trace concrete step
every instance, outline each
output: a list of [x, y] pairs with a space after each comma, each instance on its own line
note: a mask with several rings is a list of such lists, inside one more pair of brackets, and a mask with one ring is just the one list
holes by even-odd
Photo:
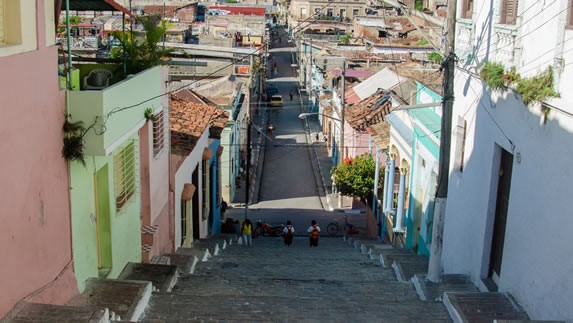
[[118, 279], [125, 280], [147, 281], [152, 282], [154, 289], [165, 292], [170, 292], [176, 282], [179, 275], [178, 267], [175, 265], [149, 264], [145, 263], [134, 263], [130, 262], [125, 267], [121, 274], [119, 275]]
[[29, 303], [23, 302], [13, 308], [0, 322], [26, 323], [47, 322], [67, 322], [74, 323], [78, 322], [97, 323], [105, 323], [110, 322], [110, 314], [107, 308], [89, 307], [83, 307], [60, 305], [33, 303]]
[[425, 301], [435, 301], [442, 302], [442, 297], [444, 292], [479, 292], [478, 288], [473, 283], [468, 275], [460, 275], [454, 274], [442, 275], [440, 278], [440, 282], [436, 283], [431, 282], [426, 279], [426, 274], [421, 275], [417, 274], [412, 277], [412, 281], [421, 299]]
[[415, 258], [395, 259], [392, 265], [397, 278], [400, 281], [410, 281], [413, 276], [417, 274], [422, 275], [428, 272], [428, 259], [425, 257], [418, 256]]
[[137, 321], [141, 316], [150, 299], [152, 291], [152, 282], [122, 280], [114, 279], [98, 279], [92, 278], [87, 281], [85, 291], [71, 300], [66, 304], [70, 306], [107, 308], [112, 312], [119, 316], [121, 320]]
[[513, 300], [509, 294], [505, 293], [492, 292], [482, 293], [453, 293], [445, 292], [443, 302], [448, 310], [453, 321], [457, 323], [468, 322], [491, 322], [495, 320], [529, 320], [528, 316]]
[[192, 321], [210, 320], [223, 321], [281, 321], [286, 319], [294, 321], [356, 321], [389, 322], [450, 322], [449, 316], [442, 303], [424, 302], [420, 300], [411, 282], [397, 282], [391, 270], [384, 270], [376, 260], [369, 259], [349, 246], [342, 238], [320, 237], [319, 248], [309, 248], [307, 237], [295, 237], [292, 246], [286, 248], [281, 238], [265, 237], [255, 239], [252, 247], [234, 244], [227, 247], [220, 255], [199, 263], [193, 274], [182, 274], [171, 293], [154, 292], [144, 320], [151, 323], [155, 320], [177, 321], [181, 320]]
[[[439, 303], [394, 303], [364, 302], [350, 298], [342, 294], [338, 294], [338, 298], [322, 299], [322, 294], [315, 294], [309, 291], [305, 297], [257, 295], [250, 293], [231, 295], [204, 295], [154, 294], [153, 305], [144, 319], [145, 322], [151, 322], [155, 319], [165, 319], [170, 322], [188, 320], [209, 320], [237, 322], [268, 322], [285, 321], [300, 322], [312, 322], [316, 321], [325, 322], [451, 322], [448, 315], [435, 306], [426, 305]], [[177, 311], [159, 314], [157, 310], [161, 308], [177, 308]], [[204, 311], [209, 307], [209, 312]]]

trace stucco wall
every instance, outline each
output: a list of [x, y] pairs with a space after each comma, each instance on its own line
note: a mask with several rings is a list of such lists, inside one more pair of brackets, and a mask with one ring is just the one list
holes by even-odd
[[[109, 199], [112, 253], [112, 268], [107, 278], [115, 278], [120, 274], [127, 262], [139, 262], [141, 258], [140, 217], [141, 209], [140, 205], [141, 199], [140, 195], [134, 194], [120, 212], [116, 214], [114, 186], [114, 169], [113, 156], [101, 157], [87, 156], [85, 167], [77, 162], [72, 163], [71, 173], [72, 177], [71, 188], [74, 258], [74, 267], [79, 288], [83, 290], [87, 278], [98, 277], [98, 256], [96, 228], [96, 213], [94, 189], [94, 177], [98, 170], [107, 165], [108, 169], [108, 187]], [[136, 173], [138, 177], [136, 186], [140, 188], [139, 173]], [[137, 137], [132, 137], [131, 140], [136, 140], [135, 146], [138, 147]]]
[[[491, 243], [499, 162], [499, 146], [514, 154], [513, 170], [502, 264], [499, 285], [500, 291], [509, 291], [526, 310], [532, 319], [561, 319], [573, 320], [573, 310], [569, 304], [573, 296], [570, 280], [573, 260], [569, 255], [573, 241], [570, 230], [573, 224], [573, 219], [570, 215], [570, 196], [573, 173], [568, 156], [573, 155], [573, 124], [568, 116], [552, 111], [546, 124], [542, 124], [539, 107], [526, 107], [511, 93], [493, 92], [491, 105], [487, 96], [475, 101], [474, 96], [482, 94], [482, 85], [479, 80], [468, 77], [466, 73], [456, 72], [456, 100], [454, 104], [454, 123], [458, 116], [463, 116], [469, 121], [465, 148], [466, 156], [463, 172], [451, 171], [445, 222], [442, 262], [446, 273], [469, 273], [476, 282], [487, 275]], [[506, 136], [514, 143], [515, 150], [511, 145]], [[455, 155], [455, 144], [450, 154]]]
[[[63, 124], [65, 108], [63, 92], [59, 92], [57, 70], [57, 53], [54, 47], [45, 47], [44, 41], [32, 44], [33, 51], [13, 56], [0, 57], [0, 110], [5, 121], [0, 128], [0, 150], [3, 156], [0, 171], [0, 251], [3, 259], [0, 269], [0, 317], [4, 316], [16, 302], [43, 287], [42, 292], [30, 299], [51, 303], [62, 304], [78, 292], [72, 270], [72, 263], [67, 165], [61, 156], [63, 134], [61, 128]], [[30, 13], [34, 22], [36, 9], [44, 11], [43, 1], [38, 1], [38, 8], [33, 1], [26, 1], [22, 8], [32, 7]], [[44, 17], [39, 14], [38, 28], [42, 33], [45, 25]], [[30, 24], [32, 29], [35, 37], [35, 24]]]
[[[198, 200], [200, 204], [202, 200], [202, 189], [201, 191], [202, 178], [201, 173], [202, 169], [201, 165], [203, 152], [205, 147], [208, 147], [208, 138], [209, 132], [207, 128], [198, 140], [192, 152], [185, 158], [181, 160], [181, 164], [174, 170], [174, 197], [175, 201], [174, 205], [175, 241], [176, 248], [181, 246], [181, 231], [180, 227], [181, 219], [181, 196], [183, 189], [184, 183], [192, 183], [192, 175], [197, 166], [199, 172], [198, 177], [199, 183], [194, 194], [199, 194]], [[199, 215], [200, 226], [199, 230], [202, 238], [206, 231], [206, 221], [202, 221], [200, 213]], [[192, 221], [188, 225], [189, 232], [193, 232]], [[201, 213], [201, 204], [198, 208]]]

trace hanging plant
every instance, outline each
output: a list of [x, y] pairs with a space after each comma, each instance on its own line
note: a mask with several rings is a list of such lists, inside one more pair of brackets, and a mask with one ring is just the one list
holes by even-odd
[[144, 110], [144, 116], [147, 122], [152, 121], [154, 116], [153, 117], [153, 112], [152, 108], [149, 108], [149, 107]]
[[496, 90], [504, 88], [506, 84], [504, 80], [504, 65], [500, 63], [492, 62], [487, 62], [485, 63], [480, 72], [480, 75], [483, 80], [491, 89]]
[[67, 115], [63, 126], [64, 136], [62, 152], [63, 158], [69, 161], [77, 161], [85, 166], [84, 148], [84, 142], [83, 137], [87, 131], [82, 122], [83, 121], [71, 122], [71, 115]]
[[526, 78], [520, 79], [517, 83], [517, 91], [522, 97], [523, 103], [528, 104], [534, 102], [541, 102], [550, 97], [559, 97], [559, 93], [554, 90], [553, 77], [553, 72], [551, 67], [548, 67], [546, 71], [538, 75], [534, 76], [530, 78]]

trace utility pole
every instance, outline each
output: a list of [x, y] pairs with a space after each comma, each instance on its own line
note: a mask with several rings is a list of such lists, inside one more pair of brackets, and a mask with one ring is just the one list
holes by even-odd
[[246, 174], [245, 197], [245, 214], [244, 218], [247, 219], [248, 217], [249, 194], [250, 190], [250, 171], [251, 149], [251, 121], [250, 116], [247, 116], [247, 143], [246, 147], [247, 151], [246, 164]]
[[445, 59], [442, 65], [444, 72], [444, 77], [443, 82], [444, 86], [443, 107], [441, 123], [440, 142], [439, 169], [437, 186], [435, 199], [431, 247], [427, 279], [433, 282], [439, 282], [441, 273], [441, 259], [443, 239], [444, 220], [445, 216], [448, 186], [452, 122], [454, 95], [454, 83], [455, 61], [454, 47], [455, 37], [456, 5], [456, 0], [450, 0], [448, 3], [448, 8], [446, 40]]

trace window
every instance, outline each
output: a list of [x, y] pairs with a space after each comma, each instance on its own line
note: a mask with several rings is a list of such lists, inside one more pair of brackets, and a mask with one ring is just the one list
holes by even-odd
[[301, 17], [303, 18], [307, 16], [307, 8], [305, 7], [301, 7], [303, 8], [300, 8], [301, 13]]
[[136, 169], [135, 165], [136, 161], [135, 145], [134, 141], [129, 142], [123, 149], [114, 156], [114, 181], [116, 205], [116, 211], [119, 212], [127, 203], [134, 194], [136, 187]]
[[162, 150], [164, 146], [165, 130], [165, 116], [164, 109], [154, 116], [152, 121], [153, 125], [153, 151], [154, 157], [158, 155]]
[[470, 19], [472, 18], [473, 8], [473, 0], [463, 0], [462, 5], [461, 19], [462, 18], [466, 19]]
[[463, 172], [464, 163], [465, 145], [467, 129], [467, 121], [462, 118], [463, 117], [458, 117], [458, 119], [454, 133], [455, 139], [455, 152], [454, 169], [460, 172]]
[[518, 1], [519, 0], [503, 0], [502, 3], [500, 18], [500, 22], [498, 23], [502, 24], [515, 25], [517, 17]]
[[332, 17], [333, 15], [333, 10], [334, 9], [331, 8], [327, 9], [327, 15], [328, 17]]
[[359, 9], [353, 9], [352, 12], [353, 16], [358, 16], [359, 14]]

